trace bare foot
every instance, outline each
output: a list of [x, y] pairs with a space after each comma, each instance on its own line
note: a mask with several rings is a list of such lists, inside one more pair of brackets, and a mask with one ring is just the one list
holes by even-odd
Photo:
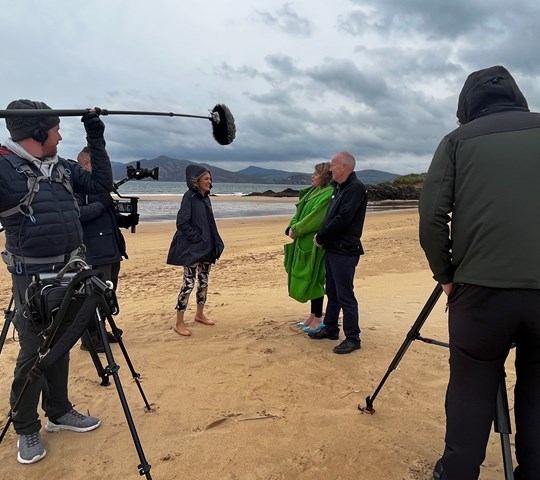
[[304, 321], [302, 326], [305, 327], [310, 327], [310, 325], [313, 321], [314, 322], [315, 315], [314, 314], [310, 314], [310, 316]]
[[310, 323], [305, 326], [308, 328], [314, 328], [319, 325], [322, 321], [322, 317], [316, 317], [314, 316]]
[[184, 325], [182, 326], [177, 326], [173, 327], [173, 329], [178, 335], [185, 336], [191, 336], [191, 331]]
[[206, 317], [204, 314], [197, 314], [195, 317], [195, 321], [202, 323], [206, 325], [215, 325], [215, 322], [214, 322]]

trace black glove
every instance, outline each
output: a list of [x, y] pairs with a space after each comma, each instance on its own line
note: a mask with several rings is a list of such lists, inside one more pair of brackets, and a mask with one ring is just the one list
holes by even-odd
[[113, 204], [113, 199], [110, 194], [109, 196], [108, 194], [106, 195], [100, 195], [99, 200], [99, 201], [106, 209], [111, 207]]
[[132, 214], [126, 215], [117, 214], [116, 218], [118, 226], [118, 227], [123, 228], [127, 228], [125, 229], [138, 225], [139, 221], [139, 214], [135, 214], [131, 213]]
[[96, 139], [102, 137], [104, 133], [105, 127], [98, 114], [94, 112], [90, 111], [82, 115], [81, 121], [84, 125], [88, 138], [92, 139]]

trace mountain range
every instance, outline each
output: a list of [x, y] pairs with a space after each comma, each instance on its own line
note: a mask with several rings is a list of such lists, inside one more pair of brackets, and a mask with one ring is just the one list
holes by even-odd
[[[116, 182], [128, 177], [128, 166], [137, 168], [138, 163], [145, 176], [150, 177], [155, 167], [159, 168], [159, 181], [170, 182], [185, 182], [185, 168], [191, 164], [201, 165], [211, 171], [213, 183], [251, 183], [258, 184], [307, 185], [311, 184], [311, 173], [291, 172], [280, 170], [251, 166], [235, 172], [224, 169], [204, 163], [200, 163], [179, 159], [174, 159], [163, 155], [152, 159], [144, 159], [128, 163], [112, 162], [113, 176]], [[400, 175], [376, 170], [369, 169], [355, 172], [359, 179], [366, 184], [377, 184], [391, 182]]]

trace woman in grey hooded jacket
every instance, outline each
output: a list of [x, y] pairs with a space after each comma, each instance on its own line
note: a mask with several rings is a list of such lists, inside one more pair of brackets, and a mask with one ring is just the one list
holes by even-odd
[[205, 316], [204, 309], [207, 297], [208, 282], [211, 265], [217, 261], [223, 252], [224, 244], [218, 232], [211, 205], [209, 194], [212, 187], [212, 180], [210, 171], [199, 165], [189, 165], [186, 169], [186, 182], [189, 189], [183, 196], [176, 223], [177, 228], [168, 253], [167, 264], [184, 266], [184, 274], [176, 305], [177, 317], [174, 329], [177, 334], [184, 336], [191, 336], [191, 331], [185, 326], [184, 315], [187, 308], [189, 297], [197, 281], [196, 297], [197, 305], [195, 321], [208, 325], [214, 325], [214, 322]]

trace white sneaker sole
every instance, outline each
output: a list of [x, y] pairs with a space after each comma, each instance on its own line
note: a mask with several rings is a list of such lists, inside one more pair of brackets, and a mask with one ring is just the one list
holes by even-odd
[[[18, 452], [17, 457], [18, 462], [22, 464], [30, 464], [35, 463], [42, 459], [46, 456], [46, 451], [45, 449], [41, 455], [37, 455], [31, 459], [24, 459], [20, 456], [20, 452]], [[19, 449], [19, 441], [17, 441], [17, 446]]]
[[68, 431], [72, 431], [80, 433], [88, 432], [93, 430], [99, 427], [101, 423], [100, 419], [96, 424], [86, 427], [76, 427], [69, 425], [55, 424], [50, 421], [48, 421], [44, 428], [49, 432]]

